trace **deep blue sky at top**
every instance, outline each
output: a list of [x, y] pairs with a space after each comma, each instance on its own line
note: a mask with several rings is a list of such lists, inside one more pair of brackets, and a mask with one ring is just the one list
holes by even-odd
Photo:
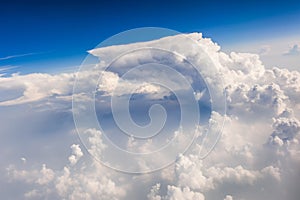
[[31, 1], [12, 1], [6, 2], [0, 2], [0, 21], [1, 25], [0, 38], [0, 58], [13, 55], [32, 53], [36, 54], [26, 56], [0, 60], [0, 66], [18, 66], [27, 67], [28, 71], [42, 71], [47, 68], [77, 65], [83, 60], [87, 50], [91, 49], [106, 38], [125, 30], [141, 27], [150, 26], [170, 28], [182, 32], [203, 32], [205, 36], [211, 37], [221, 45], [246, 40], [254, 40], [258, 38], [276, 37], [287, 34], [299, 33], [300, 11], [300, 3], [296, 1], [259, 1], [255, 0], [247, 1], [199, 1], [181, 0], [165, 1], [161, 0], [143, 1], [91, 1], [87, 0], [83, 1]]

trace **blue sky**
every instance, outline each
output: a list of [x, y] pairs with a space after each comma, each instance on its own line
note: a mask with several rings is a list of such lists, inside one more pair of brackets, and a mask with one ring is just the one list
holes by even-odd
[[109, 37], [122, 31], [134, 28], [151, 26], [168, 28], [183, 32], [201, 32], [206, 36], [212, 38], [224, 47], [240, 43], [292, 35], [300, 33], [297, 23], [300, 19], [300, 4], [295, 1], [233, 1], [170, 1], [109, 1], [63, 1], [49, 1], [12, 1], [4, 3], [0, 6], [1, 33], [0, 42], [0, 64], [1, 68], [14, 67], [11, 71], [19, 71], [23, 73], [36, 72], [54, 72], [60, 69], [80, 65], [86, 54], [87, 50], [94, 48], [97, 44]]

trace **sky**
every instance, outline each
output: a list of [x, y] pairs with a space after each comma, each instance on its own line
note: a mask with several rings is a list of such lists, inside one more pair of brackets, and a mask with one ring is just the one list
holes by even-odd
[[[274, 43], [293, 36], [299, 41], [299, 36], [300, 31], [297, 22], [300, 18], [300, 5], [295, 1], [247, 1], [243, 2], [235, 1], [168, 1], [62, 1], [31, 1], [19, 1], [1, 2], [0, 17], [2, 29], [0, 43], [0, 63], [1, 67], [18, 67], [13, 72], [19, 71], [25, 73], [37, 71], [49, 71], [53, 73], [57, 70], [80, 65], [86, 55], [86, 51], [92, 49], [105, 39], [120, 32], [139, 27], [163, 27], [186, 33], [195, 32], [201, 32], [206, 36], [212, 38], [228, 51], [239, 51], [242, 45], [246, 46], [248, 51], [254, 51], [269, 44], [263, 41], [272, 39]], [[287, 51], [292, 47], [286, 46]], [[258, 43], [253, 47], [254, 42]]]
[[298, 24], [300, 17], [300, 4], [295, 1], [161, 1], [42, 1], [3, 1], [0, 6], [1, 33], [0, 46], [0, 199], [40, 199], [163, 200], [271, 200], [276, 199], [299, 200], [300, 170], [300, 30]]

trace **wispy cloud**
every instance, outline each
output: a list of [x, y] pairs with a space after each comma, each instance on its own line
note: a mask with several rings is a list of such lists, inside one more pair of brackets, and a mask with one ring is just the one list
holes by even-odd
[[261, 46], [258, 52], [259, 55], [266, 55], [270, 52], [271, 48], [270, 45], [265, 45]]
[[2, 57], [1, 56], [0, 61], [2, 60], [6, 60], [15, 58], [29, 56], [39, 54], [41, 54], [41, 52], [34, 52], [32, 53], [28, 53], [22, 54], [12, 55], [4, 57]]
[[8, 65], [4, 66], [0, 66], [0, 72], [2, 72], [10, 70], [18, 67], [19, 66], [15, 66]]
[[0, 77], [2, 77], [8, 74], [10, 70], [14, 69], [19, 67], [20, 66], [15, 66], [8, 65], [4, 66], [0, 66]]

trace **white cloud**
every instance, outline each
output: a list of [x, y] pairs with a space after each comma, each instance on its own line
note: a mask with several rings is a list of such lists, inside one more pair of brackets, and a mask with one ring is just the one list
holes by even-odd
[[195, 192], [193, 191], [188, 187], [186, 187], [182, 188], [170, 185], [168, 185], [167, 190], [167, 195], [163, 196], [160, 196], [159, 193], [160, 188], [160, 184], [157, 184], [153, 186], [150, 192], [147, 196], [149, 200], [205, 200], [205, 198], [203, 194], [199, 192]]
[[266, 68], [270, 69], [274, 67], [286, 68], [286, 69], [299, 71], [300, 56], [296, 55], [288, 55], [290, 50], [294, 48], [295, 44], [299, 46], [299, 42], [300, 38], [298, 33], [294, 35], [285, 36], [273, 38], [265, 38], [261, 40], [240, 42], [235, 44], [233, 43], [222, 47], [224, 51], [228, 53], [232, 51], [243, 52], [248, 52], [258, 54], [260, 55], [260, 58], [266, 67]]
[[71, 165], [75, 165], [78, 161], [83, 155], [83, 154], [79, 146], [80, 145], [73, 144], [71, 147], [72, 151], [72, 154], [69, 158], [69, 160]]
[[233, 200], [233, 197], [230, 195], [225, 195], [227, 196], [223, 199], [226, 200]]
[[21, 159], [23, 163], [26, 163], [27, 159], [26, 161], [26, 158], [22, 157]]
[[26, 54], [21, 54], [11, 55], [4, 57], [0, 58], [0, 62], [2, 60], [6, 60], [20, 57], [29, 56], [38, 54], [42, 54], [40, 53], [24, 53]]
[[274, 119], [274, 121], [273, 125], [274, 131], [272, 134], [272, 136], [277, 136], [282, 140], [287, 141], [285, 142], [293, 140], [300, 130], [300, 122], [295, 118], [276, 118], [278, 119]]
[[36, 183], [40, 184], [41, 185], [47, 184], [48, 183], [53, 180], [54, 176], [54, 173], [52, 169], [47, 168], [45, 164], [44, 165], [43, 163], [42, 168], [40, 171], [41, 176], [37, 179]]
[[64, 166], [62, 170], [55, 170], [48, 168], [43, 163], [41, 171], [33, 170], [19, 170], [12, 166], [8, 168], [9, 177], [13, 180], [24, 180], [28, 183], [36, 186], [38, 189], [35, 188], [25, 193], [24, 197], [28, 198], [51, 197], [51, 195], [58, 196], [63, 199], [96, 199], [100, 196], [103, 199], [118, 199], [126, 194], [125, 193], [124, 189], [120, 188], [109, 178], [109, 174], [103, 174], [106, 172], [99, 163], [95, 162], [89, 163], [83, 162], [82, 166], [78, 168], [73, 167], [83, 154], [79, 146], [75, 144], [71, 146], [73, 154], [69, 157], [70, 165]]
[[174, 186], [168, 186], [168, 190], [167, 195], [165, 198], [165, 199], [172, 200], [179, 200], [183, 199], [190, 200], [203, 200], [205, 199], [204, 195], [198, 192], [191, 191], [188, 187], [181, 188]]
[[[187, 35], [206, 51], [217, 64], [218, 71], [223, 77], [223, 82], [216, 78], [211, 69], [207, 67], [208, 63], [196, 46], [191, 46], [186, 37], [176, 36], [164, 38], [154, 41], [118, 46], [107, 47], [89, 51], [94, 55], [98, 56], [101, 60], [100, 64], [94, 67], [94, 71], [86, 71], [81, 74], [78, 83], [80, 89], [77, 95], [83, 100], [89, 99], [84, 94], [85, 89], [92, 85], [98, 85], [98, 92], [103, 92], [103, 96], [110, 96], [118, 83], [123, 89], [122, 94], [129, 93], [136, 84], [141, 84], [136, 92], [142, 94], [153, 94], [160, 93], [165, 94], [165, 90], [155, 84], [146, 84], [146, 80], [133, 81], [133, 80], [120, 81], [119, 75], [123, 69], [132, 64], [136, 64], [136, 57], [130, 56], [120, 60], [121, 66], [114, 71], [104, 72], [101, 80], [97, 83], [99, 74], [94, 73], [117, 55], [125, 51], [150, 45], [159, 48], [170, 49], [181, 54], [196, 64], [205, 66], [202, 72], [208, 83], [213, 85], [215, 91], [222, 92], [222, 83], [226, 88], [228, 107], [226, 122], [221, 139], [209, 156], [203, 160], [196, 145], [185, 154], [180, 156], [176, 163], [162, 172], [151, 175], [132, 176], [113, 171], [92, 160], [78, 144], [71, 145], [72, 153], [68, 158], [69, 162], [59, 167], [50, 167], [45, 164], [37, 168], [32, 163], [33, 158], [27, 155], [21, 166], [10, 165], [7, 169], [9, 180], [20, 180], [28, 189], [23, 196], [27, 198], [37, 198], [94, 199], [143, 199], [147, 198], [153, 200], [176, 199], [222, 199], [226, 200], [239, 199], [294, 199], [298, 191], [289, 185], [299, 185], [299, 170], [300, 158], [299, 137], [300, 125], [299, 121], [300, 113], [300, 72], [277, 68], [266, 69], [260, 59], [258, 55], [246, 53], [234, 53], [227, 54], [220, 51], [220, 47], [209, 39], [203, 39], [201, 34], [196, 34]], [[0, 77], [0, 91], [12, 92], [11, 98], [2, 99], [0, 103], [2, 109], [7, 109], [7, 105], [14, 106], [29, 103], [33, 105], [32, 109], [43, 108], [50, 104], [56, 107], [58, 103], [65, 104], [70, 104], [75, 73], [66, 73], [57, 75], [41, 74], [15, 75], [8, 77]], [[88, 129], [85, 133], [89, 143], [88, 150], [98, 157], [102, 156], [107, 147], [101, 138], [103, 133], [95, 129]], [[213, 128], [218, 126], [214, 123], [223, 116], [219, 107], [212, 114], [209, 126]], [[158, 54], [150, 57], [147, 53], [135, 55], [142, 59], [157, 59]], [[124, 142], [128, 148], [137, 145], [136, 141], [128, 139]], [[147, 149], [152, 145], [152, 141], [147, 141], [140, 149]], [[194, 94], [199, 100], [205, 91], [198, 91]], [[155, 81], [155, 76], [151, 76], [147, 71], [142, 74]], [[169, 56], [164, 62], [172, 63]], [[175, 63], [180, 65], [180, 59], [175, 59]], [[62, 123], [57, 118], [54, 124]], [[169, 81], [176, 86], [176, 80]], [[157, 162], [161, 162], [162, 157], [157, 158]], [[164, 75], [165, 79], [174, 77]], [[121, 159], [117, 154], [114, 159]], [[204, 153], [210, 149], [203, 149]], [[216, 104], [221, 103], [216, 99]]]
[[74, 78], [74, 74], [62, 74], [58, 75], [40, 74], [36, 74], [20, 75], [16, 74], [9, 77], [0, 77], [0, 86], [1, 90], [11, 90], [18, 89], [15, 94], [16, 98], [0, 102], [0, 106], [21, 104], [26, 103], [34, 102], [42, 99], [57, 95], [70, 95], [72, 90], [73, 82]]
[[299, 48], [297, 44], [295, 44], [294, 46], [293, 44], [293, 48], [292, 46], [287, 53], [284, 53], [284, 55], [288, 56], [292, 56], [299, 55], [300, 53], [300, 52]]
[[159, 194], [159, 190], [161, 186], [159, 183], [153, 186], [152, 187], [149, 194], [147, 196], [148, 200], [161, 200], [162, 198]]

